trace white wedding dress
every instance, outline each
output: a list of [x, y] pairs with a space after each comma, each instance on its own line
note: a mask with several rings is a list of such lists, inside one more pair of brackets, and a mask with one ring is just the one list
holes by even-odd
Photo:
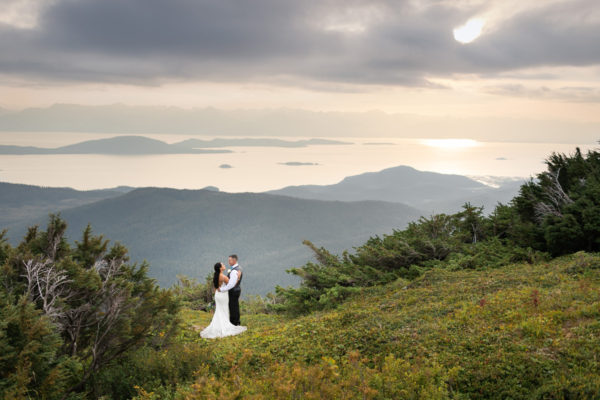
[[[236, 335], [241, 333], [247, 330], [247, 327], [243, 326], [236, 326], [231, 323], [229, 317], [229, 296], [227, 292], [216, 291], [214, 296], [215, 302], [215, 312], [210, 325], [201, 332], [201, 337], [210, 339]], [[222, 289], [225, 285], [224, 283], [221, 287]]]

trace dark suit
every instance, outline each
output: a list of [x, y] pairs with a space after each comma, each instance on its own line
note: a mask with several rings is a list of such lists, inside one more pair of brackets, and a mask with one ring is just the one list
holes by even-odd
[[233, 268], [232, 268], [228, 275], [229, 278], [233, 270], [238, 271], [238, 279], [236, 284], [233, 288], [228, 291], [229, 299], [229, 304], [230, 322], [234, 325], [238, 326], [241, 324], [240, 319], [239, 303], [239, 299], [241, 294], [241, 289], [242, 271], [239, 265]]

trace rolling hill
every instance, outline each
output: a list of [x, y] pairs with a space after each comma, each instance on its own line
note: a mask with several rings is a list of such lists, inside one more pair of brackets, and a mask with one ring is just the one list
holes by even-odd
[[[311, 259], [313, 253], [301, 244], [304, 239], [309, 239], [317, 245], [340, 251], [362, 243], [371, 236], [401, 228], [421, 215], [420, 211], [405, 205], [382, 202], [331, 202], [301, 199], [265, 194], [234, 194], [203, 190], [185, 190], [142, 188], [114, 197], [62, 211], [61, 215], [69, 223], [68, 240], [78, 240], [87, 223], [91, 223], [95, 234], [102, 234], [114, 241], [119, 241], [129, 248], [133, 261], [147, 260], [151, 263], [150, 275], [158, 279], [160, 285], [169, 286], [175, 282], [177, 273], [204, 280], [216, 261], [225, 261], [227, 254], [238, 253], [242, 267], [246, 267], [245, 293], [266, 293], [276, 285], [294, 284], [296, 280], [284, 271], [294, 266], [300, 266]], [[8, 235], [13, 242], [23, 236], [27, 225], [35, 223], [44, 226], [45, 218], [34, 218], [10, 230]]]
[[[348, 301], [331, 305], [332, 309], [291, 319], [269, 314], [248, 315], [248, 310], [243, 310], [242, 322], [249, 327], [248, 332], [238, 336], [197, 344], [197, 331], [210, 323], [211, 313], [186, 310], [185, 314], [190, 332], [187, 336], [190, 346], [205, 346], [207, 352], [196, 351], [196, 359], [188, 358], [190, 363], [197, 362], [203, 369], [193, 383], [179, 386], [179, 395], [192, 399], [210, 398], [231, 388], [229, 398], [286, 398], [412, 399], [596, 399], [600, 390], [600, 379], [597, 355], [600, 335], [599, 254], [578, 253], [548, 262], [532, 264], [510, 264], [497, 269], [450, 271], [435, 268], [413, 282], [399, 279], [386, 285], [363, 289], [361, 293]], [[145, 390], [158, 390], [157, 386], [149, 382]]]

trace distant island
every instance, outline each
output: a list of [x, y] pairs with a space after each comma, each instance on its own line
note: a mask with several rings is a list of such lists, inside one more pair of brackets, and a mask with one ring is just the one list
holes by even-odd
[[306, 147], [316, 145], [349, 145], [354, 143], [334, 140], [322, 139], [315, 138], [315, 139], [291, 141], [278, 139], [266, 138], [255, 138], [227, 139], [218, 138], [210, 140], [190, 139], [177, 143], [179, 146], [195, 148], [211, 148], [234, 147], [282, 147], [291, 148]]
[[290, 161], [292, 162], [279, 163], [280, 165], [293, 166], [310, 166], [321, 165], [317, 163], [305, 162], [300, 162]]
[[134, 136], [129, 135], [113, 137], [105, 139], [91, 140], [56, 148], [47, 148], [28, 146], [0, 145], [0, 154], [9, 155], [64, 154], [104, 154], [119, 155], [154, 154], [202, 154], [231, 153], [231, 150], [219, 149], [225, 147], [305, 147], [313, 145], [328, 145], [351, 144], [351, 143], [332, 140], [318, 139], [291, 141], [276, 139], [256, 139], [252, 138], [238, 139], [218, 139], [208, 140], [190, 139], [172, 144], [142, 136]]
[[86, 141], [56, 148], [46, 148], [26, 146], [12, 146], [0, 145], [0, 154], [22, 155], [45, 154], [97, 154], [120, 155], [163, 154], [199, 154], [230, 153], [233, 151], [227, 150], [220, 150], [216, 149], [212, 150], [196, 149], [175, 144], [169, 144], [165, 142], [141, 136], [118, 136], [111, 138]]

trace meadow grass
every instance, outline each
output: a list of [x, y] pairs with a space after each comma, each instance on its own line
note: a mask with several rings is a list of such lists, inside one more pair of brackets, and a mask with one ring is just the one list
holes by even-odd
[[[360, 293], [330, 310], [295, 318], [269, 314], [243, 315], [242, 322], [249, 330], [238, 336], [208, 341], [199, 337], [199, 330], [209, 324], [212, 314], [184, 308], [182, 315], [185, 325], [179, 340], [185, 347], [193, 348], [199, 358], [195, 382], [177, 385], [173, 398], [246, 398], [257, 399], [280, 398], [349, 398], [366, 399], [423, 398], [600, 398], [600, 254], [577, 253], [548, 262], [533, 264], [514, 264], [495, 269], [451, 271], [433, 268], [414, 281], [399, 279], [386, 285], [361, 289]], [[139, 388], [139, 398], [153, 398], [154, 394]]]

